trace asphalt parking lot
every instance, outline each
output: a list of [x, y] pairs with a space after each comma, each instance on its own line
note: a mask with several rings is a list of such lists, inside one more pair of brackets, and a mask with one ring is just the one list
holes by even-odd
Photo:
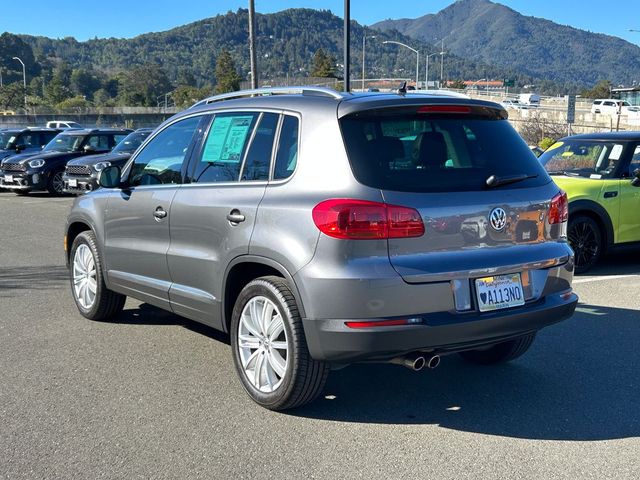
[[247, 397], [235, 375], [226, 335], [130, 299], [121, 317], [111, 323], [88, 321], [78, 314], [70, 294], [62, 249], [63, 224], [73, 199], [34, 194], [24, 197], [0, 191], [0, 478], [435, 478], [440, 479], [521, 478], [640, 479], [640, 252], [619, 254], [606, 260], [591, 275], [576, 277], [575, 288], [582, 301], [574, 318], [542, 331], [529, 353], [512, 364], [491, 368], [469, 366], [454, 356], [444, 358], [438, 370], [415, 373], [394, 365], [357, 365], [332, 373], [323, 396], [313, 404], [288, 413], [272, 413], [257, 406]]

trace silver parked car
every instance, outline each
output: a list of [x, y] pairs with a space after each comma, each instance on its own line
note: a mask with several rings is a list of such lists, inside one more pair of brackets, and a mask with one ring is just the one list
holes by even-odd
[[506, 111], [496, 103], [440, 95], [356, 94], [306, 87], [239, 92], [208, 98], [168, 120], [153, 133], [122, 168], [110, 165], [101, 172], [100, 188], [76, 200], [67, 220], [65, 243], [73, 297], [81, 314], [90, 319], [108, 319], [120, 314], [127, 295], [229, 333], [235, 366], [245, 389], [258, 404], [278, 411], [311, 402], [322, 390], [331, 368], [362, 361], [394, 362], [413, 368], [436, 367], [442, 355], [457, 353], [474, 363], [492, 364], [517, 358], [529, 348], [539, 329], [572, 316], [578, 298], [572, 291], [573, 253], [566, 241], [567, 200], [508, 122]]

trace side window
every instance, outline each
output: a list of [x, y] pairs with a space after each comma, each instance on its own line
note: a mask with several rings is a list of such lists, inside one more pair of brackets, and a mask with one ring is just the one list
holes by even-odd
[[85, 146], [91, 146], [94, 150], [99, 151], [103, 151], [110, 150], [109, 141], [109, 136], [105, 135], [92, 135], [85, 141]]
[[36, 143], [36, 135], [31, 133], [26, 133], [22, 135], [21, 135], [18, 141], [17, 140], [17, 144], [22, 145], [23, 145], [27, 148], [29, 148], [33, 147]]
[[231, 113], [219, 114], [215, 116], [203, 145], [199, 160], [195, 166], [195, 171], [191, 181], [195, 183], [223, 182], [238, 181], [243, 158], [253, 130], [259, 114], [255, 113]]
[[113, 136], [113, 140], [111, 145], [109, 146], [112, 148], [119, 144], [128, 134], [124, 133], [122, 134], [117, 134]]
[[245, 160], [241, 180], [268, 180], [272, 152], [279, 115], [272, 113], [264, 113], [261, 118], [255, 132]]
[[192, 139], [200, 121], [201, 117], [192, 117], [177, 122], [166, 128], [153, 138], [136, 157], [132, 165], [129, 180], [130, 186], [164, 184], [177, 184], [182, 182], [181, 168], [189, 150]]
[[296, 117], [290, 116], [285, 116], [282, 125], [278, 146], [274, 171], [274, 179], [286, 179], [292, 175], [297, 163], [298, 149], [298, 143], [299, 121]]
[[637, 145], [635, 148], [629, 167], [629, 176], [633, 178], [635, 170], [640, 169], [640, 145]]
[[41, 134], [40, 145], [43, 146], [49, 143], [57, 134], [57, 132], [46, 132]]

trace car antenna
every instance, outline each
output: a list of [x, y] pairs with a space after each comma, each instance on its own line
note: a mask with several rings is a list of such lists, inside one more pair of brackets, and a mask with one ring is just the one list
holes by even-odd
[[400, 86], [398, 89], [398, 94], [403, 96], [406, 95], [407, 91], [407, 83], [405, 80]]

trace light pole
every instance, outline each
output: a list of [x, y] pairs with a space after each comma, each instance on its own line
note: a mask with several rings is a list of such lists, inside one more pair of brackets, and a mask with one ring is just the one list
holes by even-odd
[[378, 36], [374, 35], [367, 36], [366, 33], [363, 33], [363, 37], [362, 56], [362, 89], [364, 92], [365, 86], [365, 56], [366, 38], [375, 38]]
[[442, 87], [443, 78], [443, 74], [444, 56], [445, 52], [444, 51], [444, 41], [442, 38], [442, 45], [440, 53], [441, 59], [441, 73], [440, 86]]
[[23, 71], [23, 77], [24, 97], [24, 101], [25, 113], [27, 113], [27, 100], [26, 79], [26, 71], [24, 62], [18, 57], [13, 57], [11, 58], [18, 61], [21, 63]]
[[418, 88], [419, 74], [419, 51], [403, 43], [396, 41], [384, 41], [383, 44], [397, 44], [406, 48], [416, 53], [417, 57], [416, 66], [416, 89]]
[[437, 53], [433, 53], [431, 54], [427, 54], [426, 57], [426, 63], [425, 82], [425, 89], [429, 89], [428, 81], [429, 73], [429, 61], [430, 57], [437, 55], [439, 54]]

